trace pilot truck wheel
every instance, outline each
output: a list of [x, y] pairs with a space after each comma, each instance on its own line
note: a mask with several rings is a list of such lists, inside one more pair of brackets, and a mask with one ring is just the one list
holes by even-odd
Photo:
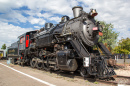
[[89, 68], [81, 67], [80, 72], [80, 73], [82, 77], [87, 77], [85, 78], [90, 77], [90, 74], [89, 74], [87, 69]]

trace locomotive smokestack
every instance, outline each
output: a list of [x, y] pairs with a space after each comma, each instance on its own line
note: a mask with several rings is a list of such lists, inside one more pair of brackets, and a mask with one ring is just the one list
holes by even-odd
[[83, 8], [79, 6], [76, 6], [72, 8], [74, 17], [75, 18], [80, 16], [83, 9]]

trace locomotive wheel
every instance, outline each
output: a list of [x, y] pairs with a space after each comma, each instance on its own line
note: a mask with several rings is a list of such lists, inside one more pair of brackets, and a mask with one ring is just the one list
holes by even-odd
[[20, 63], [23, 68], [24, 66], [24, 62], [22, 62]]
[[90, 77], [90, 75], [87, 70], [87, 68], [83, 67], [81, 67], [80, 72], [80, 73], [82, 77], [87, 77], [85, 78]]
[[43, 69], [42, 68], [43, 63], [42, 62], [38, 62], [36, 67], [39, 69]]
[[56, 64], [54, 67], [54, 70], [59, 70], [59, 68]]
[[20, 65], [20, 62], [18, 62], [18, 65]]
[[55, 60], [56, 64], [54, 66], [54, 70], [59, 70], [59, 68], [57, 64], [58, 62], [56, 57]]
[[20, 60], [18, 60], [18, 65], [20, 65]]
[[44, 70], [49, 71], [50, 69], [48, 65], [48, 62], [46, 63], [45, 64], [43, 60], [43, 65], [42, 65]]
[[43, 63], [43, 69], [47, 71], [49, 71], [49, 68], [47, 64], [45, 63]]
[[22, 59], [20, 59], [18, 63], [20, 66], [24, 67], [24, 63]]
[[32, 59], [30, 62], [31, 67], [34, 68], [36, 67], [36, 63], [38, 63], [36, 61]]

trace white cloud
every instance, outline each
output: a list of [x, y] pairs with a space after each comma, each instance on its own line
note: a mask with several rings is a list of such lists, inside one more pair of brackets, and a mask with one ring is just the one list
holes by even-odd
[[22, 28], [18, 26], [14, 26], [14, 25], [2, 22], [0, 22], [0, 35], [1, 33], [0, 40], [0, 48], [4, 43], [8, 45], [6, 46], [10, 46], [10, 44], [17, 41], [18, 40], [17, 37], [24, 33], [28, 31], [31, 31], [33, 29], [29, 28]]
[[[32, 17], [36, 16], [40, 18], [42, 17], [43, 19], [43, 17], [47, 19], [48, 21], [49, 19], [49, 18], [55, 14], [70, 15], [68, 16], [72, 17], [72, 6], [74, 5], [78, 5], [78, 2], [75, 0], [69, 0], [71, 1], [65, 0], [54, 0], [56, 1], [50, 0], [32, 0], [34, 1], [26, 0], [1, 0], [0, 3], [0, 12], [5, 14], [1, 15], [0, 16], [1, 20], [5, 22], [6, 21], [5, 19], [9, 20], [9, 22], [14, 22], [16, 23], [21, 22], [26, 23], [26, 21], [30, 21], [33, 24], [38, 23], [36, 22], [40, 21], [39, 19], [35, 19], [35, 23], [34, 20], [31, 20], [23, 16], [22, 13], [23, 12], [30, 15]], [[17, 9], [21, 7], [22, 7], [25, 6], [31, 10], [24, 11], [26, 10], [21, 10], [21, 13], [16, 10], [11, 10], [16, 8]], [[42, 14], [39, 12], [44, 11], [48, 13], [42, 13]], [[40, 25], [43, 24], [44, 24], [44, 22], [43, 20], [40, 24]]]
[[31, 18], [30, 21], [31, 24], [35, 24], [39, 23], [40, 19], [36, 18]]
[[55, 17], [50, 17], [49, 20], [54, 21], [60, 22], [61, 20], [61, 18], [57, 16]]
[[24, 2], [21, 0], [0, 0], [0, 11], [1, 13], [5, 12], [3, 13], [7, 12], [13, 8], [18, 8], [24, 6]]
[[[125, 37], [130, 37], [130, 26], [129, 22], [130, 18], [129, 11], [130, 13], [130, 4], [129, 6], [130, 1], [128, 0], [108, 0], [110, 1], [104, 0], [97, 0], [99, 1], [91, 0], [0, 0], [0, 13], [4, 13], [2, 14], [0, 14], [0, 21], [5, 22], [6, 26], [14, 26], [6, 24], [9, 22], [14, 22], [18, 23], [23, 22], [21, 23], [26, 23], [27, 21], [34, 25], [35, 24], [44, 25], [46, 21], [54, 21], [58, 23], [61, 19], [59, 15], [67, 15], [72, 18], [73, 16], [72, 7], [75, 6], [80, 5], [83, 7], [84, 11], [89, 12], [91, 8], [97, 9], [98, 15], [96, 18], [97, 19], [100, 21], [107, 21], [105, 22], [114, 24], [115, 31], [120, 32], [120, 35], [118, 39], [121, 39], [121, 37], [127, 38]], [[31, 10], [14, 10], [12, 9], [17, 9], [24, 6]], [[21, 14], [24, 13], [30, 15], [27, 17]], [[40, 26], [34, 26], [34, 28], [38, 28]], [[40, 12], [43, 11], [43, 13]], [[16, 27], [18, 28], [17, 25]], [[13, 41], [13, 36], [12, 39]], [[3, 34], [4, 36], [4, 33]]]
[[26, 23], [27, 19], [26, 17], [22, 15], [20, 11], [16, 10], [9, 10], [9, 11], [5, 13], [0, 15], [1, 22], [2, 21], [6, 22], [4, 21], [11, 22], [20, 23], [18, 22]]
[[29, 21], [31, 24], [35, 24], [44, 25], [46, 21], [45, 20], [41, 18], [29, 17]]
[[52, 16], [52, 14], [48, 13], [42, 13], [44, 14], [38, 13], [37, 12], [36, 16], [41, 17], [48, 18]]
[[34, 28], [40, 29], [40, 27], [38, 26], [34, 26]]
[[34, 0], [32, 1], [26, 0], [26, 2], [25, 2], [28, 7], [32, 10], [38, 10], [51, 11], [51, 13], [66, 14], [70, 14], [71, 9], [69, 9], [71, 4], [71, 1], [63, 0], [38, 0], [40, 1]]

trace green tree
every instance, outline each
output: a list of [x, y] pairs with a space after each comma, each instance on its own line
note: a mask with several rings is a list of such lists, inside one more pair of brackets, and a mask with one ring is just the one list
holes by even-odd
[[107, 22], [102, 21], [101, 20], [100, 25], [102, 25], [103, 31], [102, 29], [103, 36], [100, 36], [99, 41], [100, 42], [101, 42], [107, 45], [110, 49], [111, 52], [112, 48], [114, 48], [116, 46], [117, 38], [119, 34], [120, 33], [118, 33], [114, 31], [113, 30], [113, 26], [110, 22], [110, 24], [105, 23]]
[[6, 49], [6, 44], [3, 44], [1, 49], [5, 49], [4, 50]]
[[125, 56], [126, 54], [130, 54], [130, 38], [125, 38], [127, 39], [121, 39], [118, 43], [118, 47], [117, 45], [114, 49], [114, 53], [124, 54], [124, 65], [125, 63]]

